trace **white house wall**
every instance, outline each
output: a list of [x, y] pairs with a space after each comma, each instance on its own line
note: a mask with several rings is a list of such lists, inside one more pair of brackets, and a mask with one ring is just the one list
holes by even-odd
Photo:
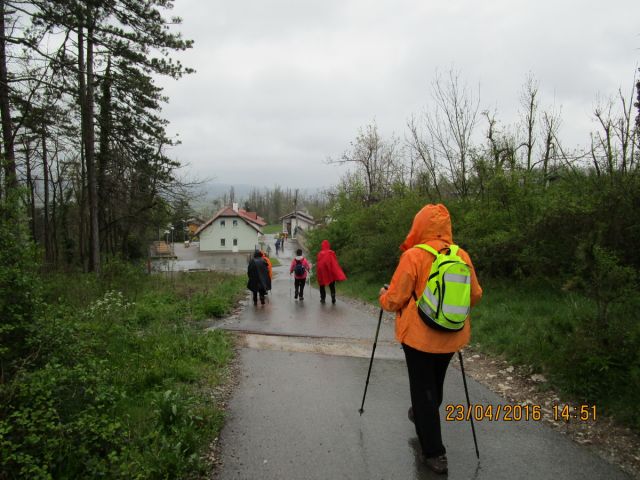
[[[211, 225], [201, 232], [200, 237], [200, 251], [231, 252], [237, 251], [242, 252], [249, 252], [254, 250], [258, 240], [258, 232], [247, 224], [244, 220], [231, 218], [217, 218]], [[221, 245], [221, 239], [225, 239], [225, 246]], [[237, 239], [237, 244], [234, 248], [233, 239]], [[232, 225], [234, 220], [237, 220], [237, 226]], [[225, 221], [225, 226], [221, 227], [221, 221]]]

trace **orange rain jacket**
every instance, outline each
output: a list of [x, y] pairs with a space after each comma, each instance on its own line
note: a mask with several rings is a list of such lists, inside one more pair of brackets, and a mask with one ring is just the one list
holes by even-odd
[[[441, 204], [428, 204], [416, 214], [410, 231], [400, 248], [403, 252], [388, 289], [379, 299], [380, 304], [383, 309], [396, 312], [396, 339], [400, 342], [421, 351], [433, 353], [446, 353], [455, 352], [468, 343], [470, 338], [470, 318], [466, 321], [462, 330], [455, 332], [439, 331], [427, 326], [419, 316], [416, 304], [416, 298], [420, 298], [427, 282], [434, 256], [424, 250], [412, 247], [418, 244], [427, 244], [439, 251], [453, 243], [450, 216], [445, 206]], [[471, 306], [477, 304], [483, 294], [470, 258], [467, 252], [460, 248], [458, 254], [471, 268]]]
[[268, 269], [269, 278], [271, 279], [273, 278], [272, 271], [272, 263], [268, 256], [265, 252], [261, 250], [260, 253], [262, 257], [265, 261], [267, 265]]

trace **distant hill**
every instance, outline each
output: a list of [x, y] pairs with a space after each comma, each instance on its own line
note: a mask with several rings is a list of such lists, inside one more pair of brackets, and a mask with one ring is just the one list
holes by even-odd
[[[205, 183], [199, 187], [197, 193], [191, 203], [193, 210], [211, 213], [213, 201], [227, 194], [228, 197], [232, 187], [234, 188], [235, 201], [241, 204], [248, 197], [252, 190], [264, 190], [264, 186], [244, 184], [229, 184], [210, 181]], [[322, 192], [325, 188], [305, 188], [293, 187], [285, 185], [279, 185], [284, 190], [298, 188], [300, 195], [314, 195]]]
[[[262, 186], [245, 184], [229, 184], [213, 182], [207, 182], [200, 187], [200, 190], [206, 199], [211, 200], [218, 198], [226, 193], [229, 194], [232, 186], [236, 197], [236, 201], [241, 201], [249, 196], [252, 190], [256, 189], [261, 190], [266, 187]], [[298, 188], [300, 193], [304, 195], [313, 195], [319, 193], [325, 189], [321, 187], [307, 188], [294, 187], [285, 185], [279, 185], [283, 189], [291, 189]]]

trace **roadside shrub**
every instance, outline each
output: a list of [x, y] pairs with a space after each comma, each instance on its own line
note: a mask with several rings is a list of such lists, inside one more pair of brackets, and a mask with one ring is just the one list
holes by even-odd
[[109, 257], [103, 263], [99, 280], [103, 291], [115, 290], [126, 291], [129, 298], [134, 298], [141, 288], [144, 283], [145, 274], [142, 264], [133, 263], [125, 260], [117, 256]]
[[[69, 277], [79, 281], [87, 301], [82, 305], [80, 296], [48, 280], [44, 298], [58, 298], [57, 305], [45, 305], [39, 312], [27, 344], [32, 356], [9, 382], [0, 383], [0, 470], [2, 478], [132, 478], [145, 479], [194, 477], [206, 470], [203, 454], [222, 425], [223, 414], [211, 399], [210, 389], [225, 378], [225, 366], [233, 354], [229, 335], [221, 331], [203, 332], [200, 325], [187, 319], [189, 300], [204, 292], [230, 306], [244, 291], [244, 279], [209, 272], [196, 278], [186, 275], [177, 283], [167, 278], [141, 277], [141, 290], [135, 302], [122, 290], [105, 288], [100, 282], [83, 281], [83, 275], [73, 274]], [[66, 285], [72, 291], [75, 283], [67, 280]], [[122, 283], [116, 276], [111, 285]]]
[[201, 308], [202, 310], [202, 314], [207, 317], [221, 317], [225, 315], [228, 311], [232, 303], [225, 299], [217, 297], [210, 296], [202, 300]]
[[18, 363], [29, 356], [28, 338], [41, 305], [40, 294], [40, 283], [37, 275], [36, 250], [26, 230], [27, 220], [18, 198], [11, 195], [0, 203], [0, 286], [0, 357], [0, 383], [11, 378], [19, 367]]

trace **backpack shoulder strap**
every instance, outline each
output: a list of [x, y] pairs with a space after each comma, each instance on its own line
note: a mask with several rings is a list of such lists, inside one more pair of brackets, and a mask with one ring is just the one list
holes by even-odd
[[[418, 248], [425, 251], [429, 252], [437, 258], [439, 254], [434, 248], [429, 245], [425, 244], [418, 244], [413, 247], [414, 248]], [[417, 296], [414, 290], [412, 293], [413, 298], [417, 301]]]
[[434, 249], [434, 248], [429, 245], [425, 244], [417, 244], [419, 245], [415, 245], [414, 248], [418, 248], [426, 251], [432, 254], [436, 257], [440, 254]]

